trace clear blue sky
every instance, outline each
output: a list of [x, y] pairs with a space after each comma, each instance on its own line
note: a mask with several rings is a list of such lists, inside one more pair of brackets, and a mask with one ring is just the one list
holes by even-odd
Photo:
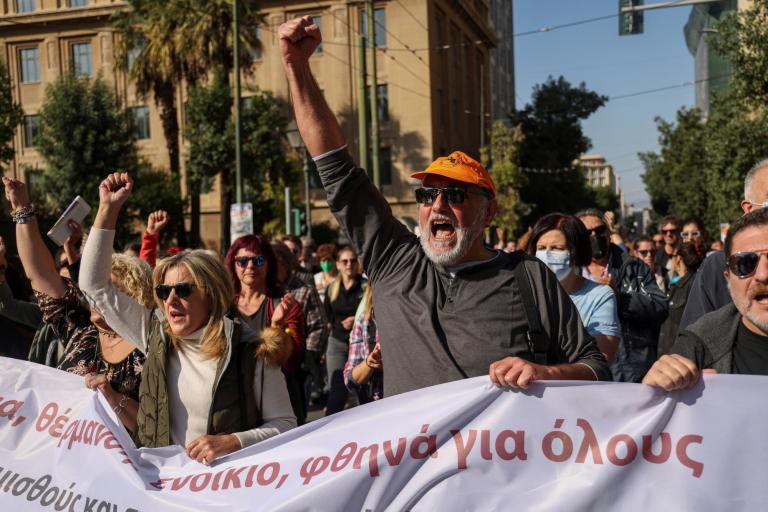
[[[515, 38], [515, 50], [517, 103], [518, 109], [529, 101], [533, 86], [544, 81], [550, 75], [562, 75], [574, 85], [584, 81], [587, 87], [605, 96], [617, 96], [693, 81], [693, 59], [686, 46], [682, 31], [692, 7], [676, 7], [645, 12], [644, 34], [618, 37], [618, 19], [614, 18]], [[649, 202], [641, 178], [643, 167], [635, 154], [642, 151], [658, 151], [658, 134], [654, 120], [657, 115], [671, 122], [680, 106], [693, 106], [694, 90], [691, 85], [658, 92], [610, 101], [583, 124], [585, 134], [593, 141], [590, 152], [604, 154], [620, 178], [627, 202], [639, 208], [648, 206]], [[616, 13], [618, 9], [617, 0], [514, 0], [515, 34]], [[646, 0], [646, 4], [657, 3], [662, 0]]]

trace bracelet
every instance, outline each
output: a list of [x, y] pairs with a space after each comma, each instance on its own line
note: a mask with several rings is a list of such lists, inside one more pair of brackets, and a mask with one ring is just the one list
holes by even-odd
[[11, 217], [13, 222], [17, 224], [24, 224], [28, 223], [31, 218], [35, 216], [35, 211], [32, 205], [24, 206], [18, 208], [11, 213]]
[[127, 404], [128, 398], [127, 396], [123, 394], [121, 399], [117, 406], [113, 407], [113, 410], [118, 417], [121, 414], [124, 409], [126, 404]]

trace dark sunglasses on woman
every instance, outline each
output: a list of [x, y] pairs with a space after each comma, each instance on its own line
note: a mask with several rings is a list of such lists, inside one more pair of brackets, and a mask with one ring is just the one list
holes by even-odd
[[262, 267], [266, 262], [264, 256], [259, 255], [257, 256], [248, 257], [246, 256], [238, 257], [234, 258], [235, 263], [240, 267], [245, 268], [247, 267], [249, 262], [253, 262], [256, 267]]
[[173, 285], [167, 285], [163, 284], [155, 286], [155, 292], [158, 298], [165, 302], [168, 299], [172, 290], [175, 290], [176, 296], [182, 299], [188, 298], [191, 295], [193, 287], [197, 286], [193, 283], [183, 282]]

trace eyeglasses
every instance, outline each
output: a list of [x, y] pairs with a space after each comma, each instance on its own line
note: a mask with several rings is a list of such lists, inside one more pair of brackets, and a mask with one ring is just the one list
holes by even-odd
[[586, 230], [590, 233], [591, 236], [595, 236], [596, 237], [605, 235], [607, 231], [607, 226], [603, 224], [594, 228]]
[[350, 259], [343, 259], [339, 260], [340, 263], [345, 266], [348, 265], [352, 265], [356, 263], [357, 262], [357, 258], [354, 258]]
[[735, 274], [742, 279], [750, 276], [755, 272], [758, 265], [760, 256], [768, 254], [765, 250], [764, 252], [741, 252], [733, 254], [728, 258], [727, 265], [729, 271]]
[[676, 228], [674, 229], [662, 229], [661, 232], [666, 235], [669, 234], [675, 234], [678, 232]]
[[659, 246], [664, 244], [664, 240], [662, 239], [654, 239], [653, 242], [655, 245]]
[[750, 204], [759, 208], [768, 208], [768, 202], [758, 203], [750, 201], [744, 201]]
[[178, 298], [183, 299], [187, 298], [191, 295], [193, 287], [197, 286], [193, 283], [183, 282], [172, 285], [167, 285], [163, 284], [155, 286], [155, 292], [158, 298], [165, 302], [168, 299], [172, 290], [174, 290]]
[[245, 268], [247, 267], [249, 262], [253, 262], [256, 267], [260, 267], [265, 266], [266, 260], [263, 256], [259, 255], [250, 257], [246, 256], [238, 257], [234, 258], [235, 263], [240, 267]]
[[489, 199], [492, 197], [490, 193], [482, 188], [480, 191], [455, 187], [440, 188], [430, 187], [420, 187], [415, 190], [416, 203], [430, 205], [436, 201], [438, 195], [442, 194], [445, 201], [449, 204], [460, 204], [464, 202], [467, 193], [484, 196]]
[[637, 253], [639, 254], [643, 257], [645, 257], [649, 256], [652, 252], [652, 250], [638, 250]]
[[682, 238], [696, 238], [700, 236], [702, 232], [698, 231], [693, 231], [687, 232], [689, 231], [684, 231], [680, 233]]

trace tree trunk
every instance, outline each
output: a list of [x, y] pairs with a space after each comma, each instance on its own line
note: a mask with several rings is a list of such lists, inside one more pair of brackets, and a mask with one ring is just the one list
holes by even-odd
[[[177, 110], [174, 85], [168, 81], [154, 87], [155, 100], [160, 110], [160, 117], [169, 158], [170, 173], [178, 179], [178, 196], [182, 197], [181, 189], [179, 135], [179, 126], [177, 116]], [[184, 227], [184, 211], [183, 205], [175, 211], [169, 212], [172, 221], [176, 227], [177, 237], [177, 244], [182, 246], [186, 245], [186, 233]]]

